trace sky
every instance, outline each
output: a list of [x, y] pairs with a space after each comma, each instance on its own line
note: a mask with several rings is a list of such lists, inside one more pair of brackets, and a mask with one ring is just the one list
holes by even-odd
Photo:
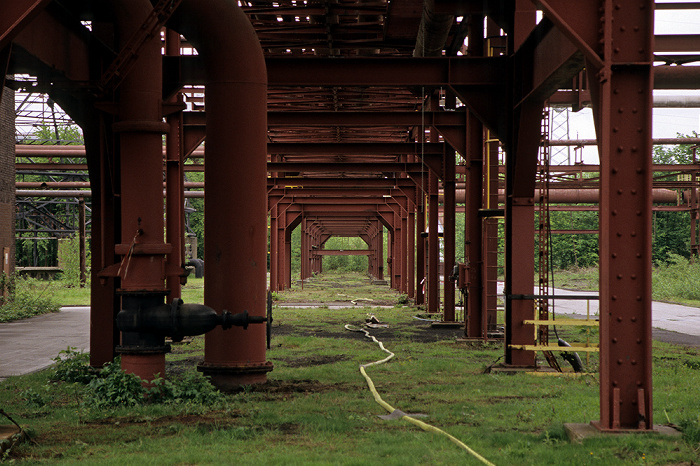
[[[678, 133], [689, 134], [695, 131], [700, 133], [700, 108], [654, 108], [653, 113], [653, 121], [652, 138], [669, 138], [676, 137]], [[695, 34], [700, 35], [700, 10], [656, 10], [655, 17], [655, 34]], [[569, 112], [569, 139], [595, 139], [595, 133], [591, 110], [587, 108], [576, 113]], [[592, 147], [584, 149], [583, 160], [587, 163], [598, 163], [597, 149]], [[700, 90], [688, 91], [656, 90], [654, 95], [700, 95]], [[678, 3], [689, 3], [686, 1], [674, 1]], [[697, 50], [700, 54], [700, 42]], [[691, 65], [699, 66], [700, 62]]]

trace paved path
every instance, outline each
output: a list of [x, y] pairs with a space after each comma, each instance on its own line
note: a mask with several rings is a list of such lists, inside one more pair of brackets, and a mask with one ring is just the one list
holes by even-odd
[[[652, 306], [652, 327], [670, 332], [675, 332], [697, 338], [689, 340], [696, 342], [696, 346], [700, 344], [700, 308], [686, 306], [653, 301]], [[590, 301], [582, 300], [567, 300], [563, 299], [554, 301], [556, 313], [578, 316], [586, 316], [588, 307], [591, 316], [596, 316], [600, 310], [597, 298]], [[597, 296], [598, 292], [573, 291], [554, 288], [554, 296], [581, 295], [589, 295], [593, 297]], [[498, 293], [503, 294], [503, 284], [499, 281]], [[538, 292], [535, 288], [534, 293]]]
[[89, 306], [81, 307], [65, 307], [58, 313], [49, 314], [13, 322], [0, 324], [0, 381], [10, 376], [31, 373], [45, 368], [53, 363], [52, 359], [56, 357], [61, 350], [65, 350], [69, 346], [75, 347], [81, 350], [89, 350]]
[[[10, 376], [29, 373], [43, 369], [51, 365], [59, 352], [70, 346], [87, 351], [89, 347], [89, 307], [64, 307], [59, 313], [40, 316], [20, 321], [0, 324], [0, 381]], [[654, 329], [654, 338], [686, 345], [700, 346], [700, 308], [664, 303], [654, 302], [652, 306], [652, 325]], [[598, 312], [598, 301], [594, 299], [590, 301], [580, 300], [556, 300], [556, 313], [580, 316], [585, 316], [587, 311], [594, 317]], [[597, 292], [586, 292], [555, 289], [554, 294], [564, 296], [568, 294], [597, 296]], [[499, 283], [499, 293], [502, 293], [502, 283]]]

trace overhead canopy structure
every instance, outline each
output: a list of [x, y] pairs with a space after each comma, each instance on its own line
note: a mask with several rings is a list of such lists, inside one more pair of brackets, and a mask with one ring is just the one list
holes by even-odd
[[[368, 244], [369, 273], [383, 277], [383, 231], [389, 232], [390, 284], [435, 312], [439, 310], [438, 221], [441, 198], [445, 271], [454, 266], [457, 163], [459, 159], [467, 222], [467, 336], [486, 339], [492, 316], [495, 276], [494, 215], [505, 214], [506, 366], [529, 368], [535, 366], [533, 313], [534, 231], [536, 172], [546, 100], [578, 108], [589, 103], [593, 107], [600, 158], [601, 419], [595, 424], [607, 431], [652, 429], [651, 340], [651, 115], [653, 87], [680, 88], [697, 86], [697, 67], [683, 65], [698, 59], [698, 36], [654, 36], [654, 8], [700, 8], [700, 4], [656, 4], [652, 1], [587, 2], [506, 0], [488, 2], [464, 0], [345, 1], [115, 0], [90, 3], [66, 0], [22, 0], [3, 5], [0, 17], [0, 64], [10, 72], [32, 75], [32, 81], [6, 80], [8, 86], [48, 92], [84, 129], [93, 200], [92, 363], [98, 365], [112, 359], [120, 340], [113, 318], [122, 307], [151, 305], [178, 295], [182, 271], [182, 178], [185, 159], [205, 140], [206, 268], [205, 304], [219, 310], [246, 310], [257, 317], [265, 314], [267, 215], [270, 219], [270, 286], [274, 291], [290, 286], [290, 240], [292, 229], [302, 225], [302, 279], [321, 268], [323, 245], [332, 236], [359, 236]], [[265, 359], [263, 328], [215, 330], [208, 334], [203, 369], [221, 386], [261, 382], [272, 367]], [[121, 335], [121, 350], [131, 369], [144, 362], [151, 372], [162, 366], [164, 348], [147, 334]], [[454, 285], [445, 280], [443, 309], [446, 320], [454, 319]], [[499, 152], [505, 153], [505, 185], [499, 205]], [[162, 218], [163, 179], [166, 183], [167, 219]], [[166, 133], [167, 149], [163, 158], [162, 135]]]

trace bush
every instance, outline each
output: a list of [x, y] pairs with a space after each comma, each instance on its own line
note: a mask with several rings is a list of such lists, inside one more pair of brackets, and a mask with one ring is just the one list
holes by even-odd
[[0, 322], [7, 322], [26, 318], [42, 314], [60, 311], [60, 305], [52, 299], [51, 295], [43, 296], [49, 285], [32, 278], [25, 278], [17, 276], [8, 277], [3, 273], [1, 283], [6, 286], [9, 291], [8, 296], [0, 301]]
[[653, 298], [657, 300], [675, 300], [679, 299], [692, 300], [700, 300], [700, 264], [691, 262], [687, 259], [679, 255], [670, 253], [668, 259], [668, 264], [663, 264], [656, 267], [652, 276], [652, 282]]
[[127, 373], [121, 370], [119, 362], [115, 360], [114, 362], [105, 365], [99, 377], [95, 377], [88, 383], [85, 404], [98, 409], [136, 406], [144, 403], [146, 399], [147, 389], [143, 386], [141, 378], [133, 374]]
[[212, 404], [222, 399], [222, 395], [209, 381], [206, 377], [199, 372], [188, 372], [177, 378], [171, 380], [160, 378], [156, 378], [153, 382], [153, 386], [149, 391], [149, 400], [154, 403], [158, 402], [169, 403], [190, 403], [207, 405]]
[[56, 362], [52, 380], [57, 381], [63, 381], [71, 383], [89, 383], [96, 375], [96, 371], [89, 366], [89, 354], [85, 352], [79, 351], [74, 347], [68, 347], [66, 350], [60, 351], [58, 356], [52, 360]]

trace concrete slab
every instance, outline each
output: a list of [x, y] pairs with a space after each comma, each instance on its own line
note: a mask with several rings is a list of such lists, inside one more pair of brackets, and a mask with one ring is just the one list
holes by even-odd
[[602, 431], [598, 429], [590, 423], [567, 423], [563, 425], [567, 435], [572, 443], [582, 443], [585, 439], [593, 437], [600, 437], [608, 435], [660, 435], [676, 437], [682, 436], [681, 432], [671, 427], [662, 425], [655, 425], [651, 431], [624, 430], [620, 431]]
[[89, 350], [89, 306], [65, 307], [58, 313], [44, 315], [18, 321], [0, 324], [0, 382], [8, 377], [31, 373], [49, 367], [59, 352], [70, 346], [85, 351]]

